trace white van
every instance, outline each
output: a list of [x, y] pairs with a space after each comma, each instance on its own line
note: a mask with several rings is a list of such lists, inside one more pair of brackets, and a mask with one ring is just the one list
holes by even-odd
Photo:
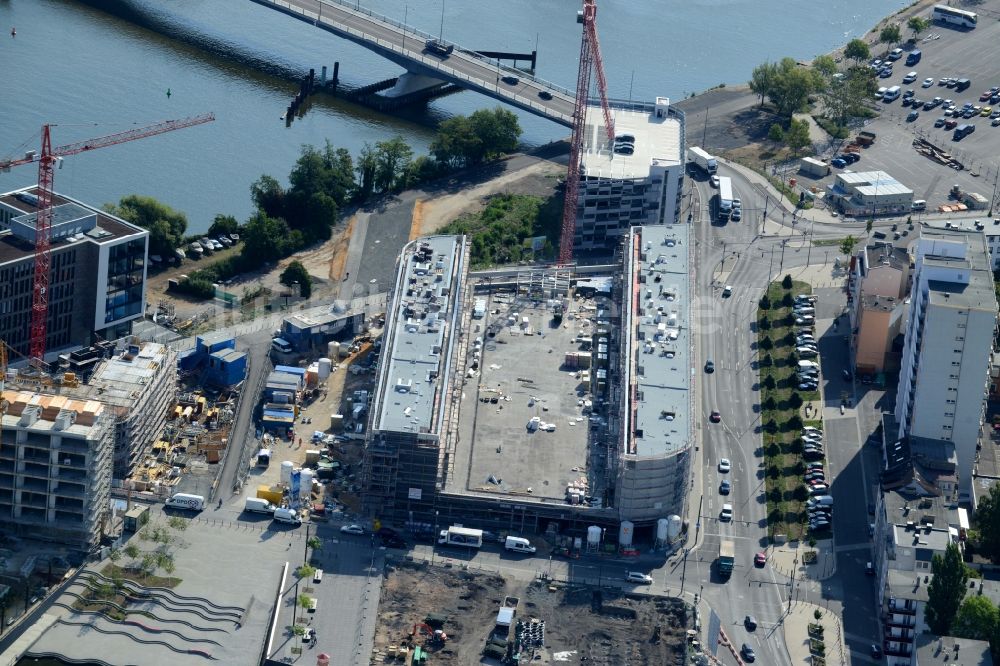
[[926, 200], [919, 199], [913, 201], [911, 206], [912, 210], [917, 211], [921, 211], [926, 210], [927, 203]]
[[278, 508], [273, 512], [273, 517], [276, 522], [295, 525], [301, 525], [302, 521], [295, 509]]
[[901, 88], [897, 85], [890, 87], [884, 93], [882, 98], [883, 102], [889, 102], [893, 101], [899, 97], [901, 93]]
[[205, 499], [203, 496], [183, 493], [176, 493], [165, 501], [165, 506], [170, 508], [197, 511], [202, 511], [205, 507]]
[[526, 553], [535, 553], [536, 549], [527, 539], [513, 536], [507, 536], [504, 545], [506, 550], [515, 552]]
[[250, 497], [246, 499], [245, 506], [245, 511], [255, 513], [260, 513], [273, 514], [276, 508], [276, 507], [267, 500], [262, 498]]
[[272, 349], [280, 353], [291, 353], [293, 350], [291, 344], [283, 338], [278, 337], [272, 339]]

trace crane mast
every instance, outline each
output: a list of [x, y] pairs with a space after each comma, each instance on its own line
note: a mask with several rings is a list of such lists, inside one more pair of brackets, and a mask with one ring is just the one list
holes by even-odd
[[559, 264], [568, 265], [572, 260], [579, 191], [580, 163], [586, 126], [586, 117], [592, 72], [596, 72], [605, 130], [609, 144], [614, 141], [614, 125], [607, 94], [607, 86], [596, 26], [596, 0], [583, 0], [583, 8], [576, 19], [583, 25], [571, 140], [571, 149], [568, 167], [559, 254]]

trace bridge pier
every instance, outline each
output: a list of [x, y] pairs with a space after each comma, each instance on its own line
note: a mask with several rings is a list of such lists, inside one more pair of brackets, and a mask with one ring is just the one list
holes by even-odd
[[387, 98], [399, 98], [411, 95], [415, 93], [431, 93], [438, 89], [448, 85], [445, 81], [425, 75], [409, 72], [405, 72], [396, 79], [395, 85], [390, 89], [381, 94]]

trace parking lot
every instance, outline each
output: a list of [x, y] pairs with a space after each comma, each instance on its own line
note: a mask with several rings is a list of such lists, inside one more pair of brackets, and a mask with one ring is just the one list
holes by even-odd
[[[952, 185], [958, 184], [965, 190], [979, 193], [988, 198], [992, 195], [1000, 155], [1000, 126], [994, 128], [989, 117], [958, 118], [958, 124], [970, 123], [976, 126], [975, 132], [958, 142], [952, 140], [953, 131], [934, 127], [934, 121], [943, 116], [943, 104], [927, 111], [921, 107], [915, 120], [906, 120], [912, 108], [902, 105], [902, 97], [882, 105], [882, 115], [864, 128], [877, 134], [877, 140], [873, 146], [863, 151], [861, 162], [846, 167], [855, 171], [884, 170], [914, 191], [914, 198], [927, 200], [928, 213], [947, 201], [947, 194]], [[978, 27], [970, 31], [961, 31], [935, 23], [922, 35], [915, 46], [903, 45], [904, 57], [894, 62], [892, 77], [877, 79], [880, 87], [900, 86], [903, 91], [912, 90], [915, 97], [925, 102], [937, 97], [952, 100], [959, 108], [966, 102], [981, 106], [998, 106], [979, 101], [980, 94], [1000, 83], [1000, 0], [989, 0], [972, 8], [980, 16]], [[912, 143], [915, 137], [921, 137], [949, 152], [966, 166], [964, 170], [958, 171], [928, 159], [914, 150]], [[961, 92], [937, 84], [942, 77], [968, 78], [972, 86]], [[923, 53], [920, 62], [909, 66], [905, 65], [905, 52], [917, 47]], [[903, 79], [911, 71], [917, 74], [915, 82], [904, 84]], [[934, 78], [934, 84], [928, 88], [921, 87], [923, 79]], [[874, 51], [873, 56], [882, 57], [882, 52]], [[910, 35], [903, 25], [904, 37]]]

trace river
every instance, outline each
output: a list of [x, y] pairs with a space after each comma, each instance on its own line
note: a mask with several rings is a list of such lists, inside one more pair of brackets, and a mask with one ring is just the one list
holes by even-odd
[[[56, 175], [56, 190], [97, 205], [134, 193], [149, 194], [188, 214], [190, 231], [203, 232], [217, 212], [245, 219], [252, 211], [248, 186], [264, 172], [285, 181], [302, 145], [329, 142], [352, 150], [401, 133], [418, 153], [425, 152], [438, 119], [497, 104], [471, 91], [451, 95], [401, 116], [379, 114], [323, 95], [314, 97], [310, 111], [288, 129], [279, 118], [298, 86], [289, 80], [339, 60], [344, 84], [361, 85], [399, 74], [396, 65], [331, 34], [244, 0], [0, 0], [0, 70], [5, 84], [0, 103], [0, 157], [39, 148], [40, 125], [52, 122], [54, 146], [112, 133], [134, 126], [213, 111], [216, 122], [67, 158]], [[830, 0], [820, 3], [797, 0], [601, 0], [597, 21], [611, 96], [647, 100], [661, 94], [676, 99], [721, 83], [744, 83], [756, 63], [785, 56], [808, 60], [866, 32], [881, 18], [909, 4], [904, 0]], [[367, 7], [435, 34], [443, 26], [444, 38], [478, 49], [539, 51], [537, 76], [573, 88], [580, 37], [576, 0], [372, 0]], [[568, 130], [551, 122], [519, 112], [526, 145], [538, 145], [567, 135]], [[37, 175], [28, 165], [0, 175], [0, 191], [31, 184]]]

